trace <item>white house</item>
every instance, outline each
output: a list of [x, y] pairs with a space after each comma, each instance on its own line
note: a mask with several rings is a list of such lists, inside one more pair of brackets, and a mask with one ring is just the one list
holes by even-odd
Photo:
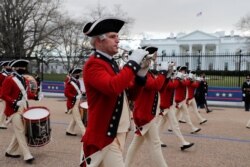
[[[155, 39], [145, 40], [145, 39], [141, 41], [141, 46], [146, 45], [152, 45], [158, 47], [158, 55], [164, 55], [165, 57], [163, 61], [169, 60], [176, 61], [178, 65], [187, 65], [191, 69], [197, 69], [197, 65], [202, 70], [225, 70], [223, 69], [232, 70], [238, 70], [240, 67], [240, 70], [250, 70], [250, 54], [249, 50], [250, 46], [250, 41], [248, 41], [246, 37], [235, 35], [232, 30], [231, 35], [226, 35], [223, 31], [212, 34], [206, 33], [198, 30], [188, 34], [180, 33], [175, 37], [172, 35], [165, 39]], [[225, 55], [233, 55], [241, 54], [242, 56], [239, 60], [234, 55], [234, 58]]]

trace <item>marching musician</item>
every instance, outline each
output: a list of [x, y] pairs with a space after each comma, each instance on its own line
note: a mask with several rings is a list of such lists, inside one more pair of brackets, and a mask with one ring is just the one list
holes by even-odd
[[67, 113], [72, 114], [72, 119], [66, 130], [66, 135], [70, 136], [74, 136], [78, 135], [74, 131], [76, 123], [78, 125], [81, 131], [82, 135], [84, 134], [85, 130], [85, 128], [81, 119], [81, 116], [79, 110], [79, 105], [82, 95], [79, 79], [80, 78], [80, 74], [82, 71], [82, 69], [78, 68], [72, 68], [74, 69], [70, 70], [70, 73], [68, 81], [66, 81], [65, 86], [64, 93], [67, 98]]
[[189, 81], [190, 82], [187, 87], [188, 94], [187, 95], [187, 104], [189, 111], [191, 110], [198, 119], [201, 125], [207, 122], [207, 119], [203, 118], [199, 112], [198, 111], [198, 110], [195, 98], [194, 97], [195, 91], [198, 87], [200, 82], [199, 79], [197, 81], [195, 74], [197, 73], [194, 71], [189, 71], [188, 78], [187, 76], [187, 81]]
[[186, 76], [187, 67], [185, 66], [179, 66], [178, 68], [177, 66], [177, 71], [176, 78], [175, 78], [179, 83], [177, 87], [176, 86], [175, 95], [175, 101], [177, 113], [177, 118], [179, 118], [180, 114], [183, 114], [183, 118], [184, 117], [186, 122], [190, 125], [191, 129], [192, 129], [191, 134], [199, 132], [201, 129], [194, 126], [191, 120], [188, 110], [186, 102], [187, 88], [187, 86], [191, 83], [186, 79], [185, 75]]
[[[138, 96], [135, 100], [134, 105], [133, 117], [135, 125], [135, 132], [134, 137], [128, 149], [126, 158], [125, 163], [125, 167], [130, 167], [135, 159], [135, 156], [139, 149], [146, 140], [151, 150], [150, 153], [154, 162], [155, 166], [160, 167], [168, 167], [164, 159], [161, 148], [161, 144], [155, 120], [155, 118], [158, 106], [159, 91], [161, 90], [166, 79], [168, 67], [169, 64], [166, 62], [162, 62], [161, 66], [161, 70], [157, 76], [150, 72], [145, 71], [146, 73], [147, 80], [145, 85]], [[142, 47], [151, 54], [152, 60], [154, 62], [156, 61], [158, 48], [151, 46]], [[144, 66], [149, 68], [151, 59], [149, 63]]]
[[13, 61], [10, 65], [13, 70], [13, 75], [6, 78], [3, 83], [2, 88], [2, 98], [6, 103], [5, 114], [8, 118], [8, 122], [12, 123], [14, 131], [13, 137], [6, 151], [5, 156], [12, 158], [20, 158], [19, 149], [24, 157], [25, 163], [31, 163], [34, 159], [30, 152], [26, 142], [25, 133], [25, 129], [22, 117], [24, 110], [28, 108], [28, 99], [32, 99], [39, 100], [40, 97], [31, 93], [29, 88], [29, 84], [23, 76], [26, 71], [26, 68], [30, 61], [22, 59]]
[[[160, 112], [158, 118], [158, 127], [159, 133], [162, 133], [163, 132], [167, 122], [168, 119], [172, 130], [169, 129], [169, 130], [174, 132], [175, 136], [176, 135], [180, 142], [180, 147], [181, 151], [183, 151], [193, 146], [194, 144], [187, 141], [185, 139], [180, 130], [179, 124], [176, 117], [176, 111], [174, 101], [174, 96], [175, 90], [179, 83], [178, 81], [174, 79], [174, 73], [172, 73], [172, 76], [168, 76], [168, 77], [164, 84], [163, 89], [160, 90]], [[165, 145], [162, 141], [161, 144], [162, 147], [166, 147], [166, 143]]]
[[[11, 75], [12, 70], [10, 66], [9, 65], [10, 61], [2, 61], [0, 64], [0, 65], [2, 68], [2, 72], [0, 74], [0, 94], [1, 96], [1, 91], [3, 82], [7, 76]], [[1, 101], [2, 105], [2, 107], [0, 113], [0, 129], [7, 129], [6, 122], [5, 124], [6, 118], [6, 117], [4, 113], [5, 106], [5, 102], [3, 101]]]
[[[83, 145], [83, 149], [81, 153], [81, 166], [88, 167], [96, 167], [100, 166], [107, 167], [124, 167], [123, 154], [125, 140], [130, 127], [130, 115], [127, 102], [127, 96], [125, 96], [125, 90], [134, 84], [135, 87], [144, 84], [146, 80], [145, 76], [138, 76], [140, 72], [144, 70], [139, 66], [142, 60], [148, 52], [142, 49], [135, 50], [130, 56], [128, 61], [120, 71], [119, 68], [113, 58], [114, 55], [118, 53], [118, 48], [119, 38], [118, 34], [125, 22], [119, 18], [109, 17], [101, 18], [93, 22], [90, 22], [85, 25], [83, 30], [84, 34], [91, 38], [91, 44], [94, 48], [94, 51], [84, 66], [83, 71], [83, 78], [86, 91], [88, 107], [88, 125], [82, 139]], [[130, 98], [133, 98], [133, 94], [129, 94]]]

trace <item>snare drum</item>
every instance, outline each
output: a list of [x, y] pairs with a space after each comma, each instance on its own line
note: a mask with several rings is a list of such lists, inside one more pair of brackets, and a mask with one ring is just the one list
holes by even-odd
[[79, 107], [81, 118], [83, 122], [83, 123], [85, 126], [86, 127], [87, 127], [88, 115], [87, 117], [88, 114], [87, 113], [88, 105], [86, 101], [81, 103], [80, 102], [80, 107]]
[[27, 140], [28, 146], [34, 147], [38, 147], [43, 146], [49, 143], [51, 137], [49, 136], [51, 135], [50, 122], [49, 116], [50, 116], [49, 110], [45, 107], [31, 107], [24, 111], [23, 117], [25, 122], [26, 128]]

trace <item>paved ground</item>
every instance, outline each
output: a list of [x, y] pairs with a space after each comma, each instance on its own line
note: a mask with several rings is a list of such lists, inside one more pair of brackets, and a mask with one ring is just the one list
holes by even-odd
[[[191, 135], [190, 133], [190, 128], [185, 124], [181, 124], [181, 129], [187, 140], [195, 143], [195, 147], [185, 152], [181, 152], [175, 136], [173, 134], [166, 131], [161, 135], [162, 139], [169, 147], [162, 149], [169, 167], [246, 167], [250, 166], [250, 129], [244, 128], [250, 116], [250, 112], [244, 112], [242, 108], [229, 108], [213, 107], [214, 112], [207, 114], [203, 110], [201, 114], [209, 120], [205, 125], [199, 126], [203, 129], [199, 134]], [[65, 107], [65, 102], [63, 98], [45, 98], [40, 102], [31, 101], [30, 106], [45, 106], [50, 110], [51, 116], [52, 138], [51, 142], [43, 147], [35, 148], [29, 148], [36, 159], [33, 164], [27, 166], [46, 167], [58, 166], [61, 167], [75, 167], [79, 165], [80, 143], [81, 138], [78, 126], [76, 130], [79, 136], [71, 137], [65, 135], [65, 129], [70, 120], [71, 116], [64, 113]], [[0, 167], [23, 167], [28, 165], [21, 159], [12, 159], [4, 157], [5, 150], [11, 139], [13, 132], [11, 125], [10, 124], [8, 130], [0, 130]], [[155, 167], [150, 157], [150, 150], [145, 142], [145, 144], [140, 150], [140, 154], [136, 155], [136, 160], [132, 167]], [[132, 131], [129, 135], [127, 143], [127, 148], [133, 137]], [[191, 113], [192, 121], [198, 126], [198, 123]]]

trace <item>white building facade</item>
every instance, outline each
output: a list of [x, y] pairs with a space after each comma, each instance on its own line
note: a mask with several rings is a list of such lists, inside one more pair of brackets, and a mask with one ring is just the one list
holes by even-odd
[[[158, 55], [162, 56], [162, 55], [166, 58], [160, 58], [160, 61], [173, 61], [177, 62], [177, 65], [185, 65], [189, 67], [189, 69], [194, 70], [198, 67], [202, 70], [231, 70], [229, 71], [238, 70], [250, 70], [250, 56], [249, 52], [250, 44], [246, 37], [242, 37], [231, 32], [231, 34], [226, 36], [224, 32], [217, 32], [213, 34], [206, 33], [198, 30], [187, 34], [179, 34], [175, 37], [172, 36], [165, 39], [161, 39], [141, 40], [141, 46], [146, 45], [152, 45], [158, 47]], [[241, 58], [237, 56], [232, 57], [232, 55], [238, 55], [241, 54]]]

